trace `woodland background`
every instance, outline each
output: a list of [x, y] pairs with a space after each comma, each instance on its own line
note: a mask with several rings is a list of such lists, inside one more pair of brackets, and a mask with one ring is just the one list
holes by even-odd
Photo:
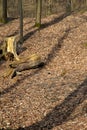
[[[86, 9], [87, 5], [87, 0], [42, 0], [42, 17], [44, 17], [48, 15], [56, 13], [60, 13], [62, 10], [62, 12], [66, 12], [66, 7], [67, 9], [70, 5], [71, 4], [72, 11], [78, 10], [80, 9], [84, 9], [82, 8]], [[35, 8], [35, 4], [36, 0], [23, 0], [23, 11], [24, 17], [28, 16], [29, 17], [35, 17], [35, 12], [36, 14]], [[18, 17], [18, 0], [8, 0], [8, 16], [13, 17]], [[51, 9], [49, 7], [50, 5]]]

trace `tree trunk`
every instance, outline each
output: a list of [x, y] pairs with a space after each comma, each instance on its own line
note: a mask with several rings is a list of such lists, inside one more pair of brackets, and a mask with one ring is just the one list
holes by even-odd
[[53, 1], [51, 0], [47, 0], [47, 9], [46, 13], [47, 15], [51, 15], [52, 11], [52, 5]]
[[35, 25], [36, 27], [40, 27], [41, 25], [41, 18], [42, 6], [42, 0], [36, 0], [36, 21]]
[[79, 1], [75, 0], [71, 0], [71, 10], [74, 11], [77, 7], [78, 3], [77, 2]]
[[7, 0], [0, 0], [0, 22], [2, 23], [6, 23], [7, 21]]
[[18, 5], [19, 11], [20, 23], [20, 42], [22, 45], [23, 41], [23, 13], [22, 4], [22, 0], [18, 0]]
[[19, 60], [19, 58], [17, 54], [17, 45], [15, 44], [17, 44], [16, 40], [16, 36], [10, 36], [12, 37], [7, 37], [4, 41], [1, 47], [0, 48], [0, 58], [1, 58], [7, 54], [9, 52], [13, 54], [15, 59], [18, 60]]
[[67, 0], [66, 5], [66, 12], [69, 13], [71, 12], [71, 0]]

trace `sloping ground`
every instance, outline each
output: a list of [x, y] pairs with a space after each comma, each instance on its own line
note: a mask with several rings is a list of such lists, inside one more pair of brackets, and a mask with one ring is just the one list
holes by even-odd
[[[31, 54], [36, 53], [40, 55], [46, 64], [43, 68], [40, 68], [23, 72], [20, 76], [15, 77], [14, 79], [10, 79], [10, 77], [5, 78], [1, 77], [6, 70], [6, 63], [1, 64], [0, 71], [1, 76], [0, 81], [0, 129], [6, 129], [8, 128], [13, 129], [40, 130], [86, 130], [87, 128], [87, 12], [81, 14], [73, 14], [69, 16], [65, 16], [61, 15], [62, 16], [54, 15], [49, 17], [42, 20], [43, 25], [40, 31], [33, 27], [34, 23], [34, 19], [24, 19], [24, 38], [25, 40], [22, 49], [26, 48], [25, 52], [21, 50], [20, 57], [26, 57]], [[11, 34], [18, 33], [19, 27], [18, 20], [15, 20], [5, 25], [0, 26], [0, 41], [2, 41], [4, 37]]]

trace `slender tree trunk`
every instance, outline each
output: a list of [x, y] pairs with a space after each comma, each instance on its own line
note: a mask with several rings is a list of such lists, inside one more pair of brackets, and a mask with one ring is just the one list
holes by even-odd
[[77, 1], [78, 2], [77, 0], [71, 0], [71, 9], [73, 12], [76, 8], [77, 4], [78, 5]]
[[20, 43], [23, 43], [23, 13], [22, 4], [22, 0], [18, 0], [19, 13], [20, 23]]
[[7, 0], [0, 0], [0, 22], [5, 23], [7, 22]]
[[71, 12], [78, 8], [80, 4], [80, 1], [78, 5], [78, 1], [76, 0], [67, 0], [67, 12]]
[[69, 13], [71, 12], [71, 0], [67, 0], [66, 5], [66, 12]]
[[40, 27], [41, 25], [41, 19], [42, 7], [42, 0], [36, 0], [36, 19], [35, 26]]
[[52, 8], [53, 0], [47, 0], [47, 10], [46, 14], [49, 15], [52, 13]]

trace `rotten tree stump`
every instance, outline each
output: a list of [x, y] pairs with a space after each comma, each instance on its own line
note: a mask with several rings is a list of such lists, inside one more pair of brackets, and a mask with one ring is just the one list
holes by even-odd
[[[4, 41], [1, 47], [0, 47], [0, 59], [4, 57], [5, 58], [7, 55], [9, 59], [12, 55], [10, 55], [10, 54], [13, 54], [13, 55], [16, 60], [19, 60], [19, 58], [17, 54], [17, 42], [16, 42], [17, 36], [11, 36], [4, 39]], [[8, 55], [9, 54], [9, 55]]]

